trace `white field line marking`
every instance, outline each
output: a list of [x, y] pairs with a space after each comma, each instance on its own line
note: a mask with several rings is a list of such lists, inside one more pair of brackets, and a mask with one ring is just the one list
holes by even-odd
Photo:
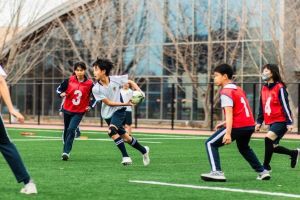
[[53, 139], [49, 138], [39, 138], [37, 139], [12, 139], [13, 142], [17, 142], [22, 141], [23, 143], [23, 141], [27, 142], [36, 141], [61, 141], [61, 139], [57, 139], [51, 138]]
[[[40, 138], [38, 139], [15, 139], [12, 141], [37, 141], [54, 140], [62, 140], [62, 138], [60, 137], [44, 136], [26, 136], [24, 137], [31, 138]], [[75, 139], [75, 140], [84, 141], [89, 141], [87, 140], [94, 141], [113, 141], [110, 139], [92, 138], [84, 139], [76, 138]], [[160, 144], [161, 142], [146, 141], [142, 140], [141, 141], [141, 142], [146, 143]]]
[[[133, 135], [142, 135], [152, 137], [167, 137], [165, 138], [160, 138], [162, 139], [176, 139], [174, 138], [182, 139], [186, 138], [188, 139], [192, 138], [193, 139], [206, 139], [209, 137], [207, 136], [186, 136], [170, 135], [150, 134], [143, 134], [137, 133]], [[31, 129], [7, 128], [9, 130], [18, 130], [23, 131], [40, 132], [57, 132], [62, 133], [63, 130], [46, 130], [40, 129], [42, 130], [36, 129]], [[82, 131], [82, 133], [95, 134], [106, 134], [108, 133], [98, 132]], [[284, 139], [284, 142], [290, 142], [292, 143], [297, 142], [298, 144], [299, 140], [295, 139]], [[264, 141], [264, 138], [253, 138], [250, 140], [260, 141]], [[159, 138], [146, 138], [148, 139], [156, 139], [158, 140]], [[145, 138], [142, 138], [138, 140], [145, 139]]]
[[[30, 129], [14, 128], [6, 128], [9, 130], [23, 131], [40, 132], [57, 132], [62, 133], [63, 131], [63, 129], [59, 130], [48, 130], [40, 129], [42, 130], [36, 129]], [[200, 137], [198, 136], [193, 136], [189, 135], [187, 136], [169, 135], [153, 134], [134, 133], [134, 135], [146, 136], [155, 137], [180, 137], [178, 138], [183, 137]], [[102, 134], [107, 135], [107, 133], [102, 131], [96, 132], [98, 131], [86, 131], [82, 130], [81, 132], [83, 133], [92, 134]]]
[[221, 191], [234, 192], [243, 193], [258, 194], [272, 196], [288, 197], [295, 198], [300, 198], [300, 195], [298, 194], [281, 193], [277, 192], [271, 192], [255, 190], [251, 190], [232, 188], [219, 187], [201, 186], [185, 184], [178, 184], [161, 182], [153, 181], [147, 181], [133, 180], [129, 180], [129, 182], [134, 183], [148, 184], [155, 185], [171, 186], [175, 187], [186, 188], [210, 190]]

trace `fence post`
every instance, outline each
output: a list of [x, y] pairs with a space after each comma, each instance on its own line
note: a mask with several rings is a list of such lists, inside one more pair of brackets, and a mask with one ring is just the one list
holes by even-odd
[[175, 110], [175, 104], [174, 106], [175, 102], [175, 85], [173, 82], [172, 86], [171, 95], [171, 129], [174, 130], [174, 126]]
[[300, 83], [298, 83], [298, 134], [300, 134]]
[[41, 90], [41, 85], [42, 87], [40, 80], [38, 82], [37, 88], [38, 86], [37, 91], [37, 97], [38, 97], [40, 98], [36, 98], [38, 99], [37, 105], [38, 109], [37, 108], [38, 121], [38, 125], [40, 125], [40, 121], [41, 109], [41, 102], [42, 98], [41, 97], [42, 97]]
[[210, 129], [212, 132], [214, 128], [213, 126], [213, 122], [214, 108], [213, 109], [214, 101], [214, 83], [210, 83], [210, 103], [211, 107], [209, 108], [211, 108], [210, 112], [211, 118], [210, 125]]
[[[8, 110], [9, 118], [9, 124], [13, 123], [12, 122], [12, 118], [10, 113]], [[9, 86], [9, 92], [11, 96], [12, 93], [12, 85]]]
[[102, 101], [100, 101], [100, 110], [99, 108], [100, 112], [100, 127], [103, 127], [103, 120], [101, 112], [102, 106]]
[[135, 124], [135, 128], [139, 127], [138, 126], [138, 113], [137, 115], [138, 109], [138, 105], [135, 105], [134, 108], [134, 114]]
[[253, 108], [252, 106], [253, 110], [253, 115], [255, 118], [256, 112], [256, 83], [253, 83]]

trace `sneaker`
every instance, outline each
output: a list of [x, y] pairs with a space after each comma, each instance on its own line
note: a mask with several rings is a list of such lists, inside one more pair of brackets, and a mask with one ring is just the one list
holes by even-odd
[[62, 154], [62, 159], [63, 161], [67, 161], [69, 159], [70, 155], [71, 154], [65, 153]]
[[298, 162], [300, 154], [300, 150], [298, 147], [295, 151], [295, 153], [292, 157], [291, 155], [291, 168], [295, 168]]
[[143, 154], [143, 162], [144, 166], [146, 166], [150, 164], [150, 160], [149, 156], [150, 148], [147, 146], [145, 146], [146, 152], [147, 153]]
[[131, 165], [132, 163], [132, 159], [129, 157], [123, 157], [122, 160], [121, 164], [125, 165], [123, 166]]
[[35, 184], [31, 179], [30, 182], [25, 185], [20, 191], [20, 193], [27, 194], [37, 194], [37, 189]]
[[226, 182], [226, 179], [223, 172], [221, 171], [211, 171], [210, 173], [202, 174], [201, 175], [201, 179], [205, 181], [221, 182]]
[[271, 177], [268, 170], [265, 169], [263, 172], [258, 173], [258, 175], [256, 179], [259, 180], [270, 180], [271, 178]]

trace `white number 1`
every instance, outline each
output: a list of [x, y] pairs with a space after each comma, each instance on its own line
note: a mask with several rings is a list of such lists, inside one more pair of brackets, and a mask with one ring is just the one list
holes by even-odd
[[72, 99], [72, 103], [75, 105], [79, 105], [81, 100], [82, 94], [83, 93], [79, 90], [75, 90], [74, 93], [74, 95], [77, 95], [76, 99]]
[[267, 101], [266, 102], [265, 108], [263, 109], [265, 109], [265, 113], [269, 116], [271, 115], [271, 109], [270, 105], [271, 101], [271, 97], [268, 97]]
[[247, 106], [245, 99], [242, 97], [241, 98], [241, 102], [244, 106], [245, 111], [246, 115], [246, 117], [250, 117], [250, 114], [248, 109]]

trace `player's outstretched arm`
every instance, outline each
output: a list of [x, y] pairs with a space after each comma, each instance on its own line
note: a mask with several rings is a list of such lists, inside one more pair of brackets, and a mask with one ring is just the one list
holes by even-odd
[[126, 103], [119, 102], [115, 102], [111, 101], [107, 98], [103, 99], [102, 98], [102, 102], [107, 105], [112, 107], [117, 106], [133, 106], [133, 105], [130, 101]]
[[6, 82], [3, 76], [0, 76], [0, 92], [3, 99], [3, 100], [7, 106], [9, 112], [17, 118], [19, 122], [23, 123], [24, 122], [24, 118], [23, 115], [22, 115], [14, 109], [11, 99], [8, 87]]

